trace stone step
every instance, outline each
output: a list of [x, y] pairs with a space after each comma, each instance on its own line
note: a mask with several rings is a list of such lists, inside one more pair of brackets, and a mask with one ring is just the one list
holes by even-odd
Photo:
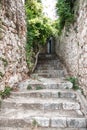
[[28, 110], [26, 109], [30, 110], [34, 109], [32, 110], [44, 110], [49, 111], [54, 110], [56, 111], [61, 109], [62, 110], [80, 110], [80, 104], [78, 102], [68, 99], [69, 100], [63, 99], [48, 99], [32, 98], [28, 98], [18, 97], [14, 97], [12, 98], [4, 99], [1, 106], [1, 109], [9, 108], [10, 109], [14, 108], [17, 109], [23, 109]]
[[14, 109], [16, 108], [11, 109], [5, 108], [7, 109], [2, 109], [2, 112], [0, 112], [0, 118], [4, 118], [5, 116], [6, 119], [9, 118], [7, 119], [12, 118], [16, 118], [25, 117], [23, 118], [30, 117], [35, 117], [39, 116], [40, 117], [41, 116], [50, 118], [51, 117], [66, 117], [79, 118], [83, 118], [84, 117], [83, 113], [79, 110], [69, 110], [71, 111], [65, 110], [57, 110], [57, 112], [53, 111], [51, 111], [37, 110], [38, 111], [33, 110], [19, 109]]
[[5, 117], [0, 117], [0, 127], [11, 127], [15, 128], [19, 127], [23, 128], [30, 127], [28, 128], [32, 127], [30, 128], [34, 127], [33, 128], [37, 127], [38, 129], [38, 127], [47, 128], [47, 127], [50, 128], [87, 128], [87, 119], [85, 118], [77, 117], [79, 118], [73, 117], [60, 117], [50, 116], [52, 117], [48, 116], [50, 117], [40, 116], [29, 116], [28, 112], [26, 116], [24, 113], [24, 115], [21, 113], [20, 112], [18, 116], [17, 113], [13, 113], [15, 114], [11, 116], [8, 115], [8, 118], [7, 116]]
[[[67, 128], [76, 127], [76, 128], [79, 127], [85, 127], [86, 120], [83, 116], [78, 114], [78, 112], [74, 111], [61, 111], [61, 110], [56, 113], [57, 112], [52, 112], [38, 111], [20, 110], [22, 109], [18, 110], [12, 109], [8, 110], [7, 108], [7, 111], [2, 114], [0, 112], [0, 126], [3, 127], [3, 126], [6, 127], [17, 127], [15, 128], [22, 127], [20, 128], [24, 127], [22, 128], [28, 127], [30, 128], [31, 126], [37, 124], [35, 125], [39, 124], [38, 125], [45, 128], [46, 127], [51, 127], [47, 129], [56, 128], [60, 128], [58, 127], [62, 128], [66, 127], [67, 122], [69, 121]], [[72, 125], [71, 123], [72, 121]], [[74, 125], [73, 123], [74, 121]]]
[[61, 74], [64, 75], [65, 71], [63, 70], [54, 70], [50, 69], [52, 70], [36, 70], [35, 73], [37, 72], [38, 73], [44, 73], [55, 74], [53, 73], [57, 74]]
[[57, 78], [58, 77], [59, 78], [67, 76], [62, 72], [64, 71], [60, 71], [57, 73], [35, 73], [31, 75], [31, 77], [34, 76], [38, 77], [39, 76], [47, 78]]
[[27, 90], [27, 87], [29, 87], [33, 90], [37, 90], [35, 89], [38, 88], [38, 87], [44, 89], [71, 89], [72, 87], [72, 83], [70, 83], [70, 82], [63, 79], [53, 78], [46, 78], [34, 76], [31, 77], [33, 78], [20, 82], [18, 86], [19, 90], [19, 91], [23, 91]]
[[57, 69], [59, 68], [63, 69], [63, 67], [61, 65], [57, 64], [39, 64], [38, 63], [37, 68], [41, 69], [46, 68], [47, 69], [53, 67]]
[[56, 59], [55, 53], [54, 55], [52, 54], [47, 54], [43, 55], [45, 54], [40, 54], [39, 56], [39, 60], [53, 60], [55, 58]]
[[47, 65], [45, 66], [50, 65], [54, 65], [63, 66], [58, 60], [54, 60], [48, 61], [49, 60], [45, 61], [40, 61], [39, 60], [38, 65], [43, 65], [41, 66]]
[[52, 66], [48, 67], [46, 66], [47, 67], [43, 66], [37, 66], [35, 71], [38, 70], [57, 70], [55, 69], [59, 70], [58, 69], [62, 70], [62, 67], [58, 67]]
[[62, 65], [60, 61], [58, 60], [54, 60], [56, 59], [52, 60], [40, 60], [39, 59], [38, 64], [43, 64], [41, 65], [45, 64], [43, 65], [48, 64], [55, 64], [53, 65], [57, 64]]
[[47, 128], [44, 128], [40, 127], [36, 128], [28, 128], [30, 127], [25, 128], [17, 127], [18, 128], [6, 127], [0, 127], [0, 130], [87, 130], [87, 128], [49, 128], [51, 127]]
[[20, 92], [11, 92], [11, 98], [13, 96], [17, 97], [15, 96], [30, 98], [28, 97], [32, 97], [35, 98], [33, 97], [40, 98], [58, 98], [56, 99], [61, 98], [70, 98], [74, 100], [76, 100], [77, 95], [76, 94], [72, 89], [72, 91], [68, 90], [56, 90], [58, 89], [52, 90], [54, 89], [50, 90], [52, 89], [48, 90], [43, 89], [41, 90], [31, 90], [27, 91], [27, 90], [22, 92], [18, 91]]

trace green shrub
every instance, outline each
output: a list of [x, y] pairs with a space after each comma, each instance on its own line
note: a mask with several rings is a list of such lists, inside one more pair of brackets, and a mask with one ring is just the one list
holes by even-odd
[[27, 87], [27, 90], [32, 90], [32, 88], [29, 84]]
[[0, 72], [0, 77], [3, 77], [4, 76], [2, 72]]
[[38, 122], [34, 119], [32, 122], [32, 126], [33, 128], [38, 127], [39, 127], [39, 126]]
[[12, 88], [11, 88], [8, 86], [6, 86], [4, 90], [5, 91], [0, 91], [0, 95], [2, 99], [3, 97], [3, 99], [9, 97], [11, 93]]
[[36, 86], [36, 90], [40, 90], [44, 88], [40, 86]]
[[64, 27], [65, 26], [69, 26], [74, 20], [74, 10], [73, 9], [75, 0], [58, 0], [56, 5], [58, 17], [58, 20], [57, 27], [59, 31], [59, 36], [61, 34], [62, 30]]
[[78, 79], [74, 77], [71, 77], [66, 80], [70, 81], [73, 85], [73, 89], [76, 90], [80, 89], [78, 85]]
[[61, 92], [58, 92], [58, 96], [60, 99], [61, 93]]
[[2, 60], [5, 67], [8, 65], [8, 61], [5, 59], [1, 57], [0, 56], [0, 60]]
[[0, 98], [0, 107], [1, 109], [2, 102]]
[[8, 61], [6, 59], [2, 59], [3, 63], [5, 67], [8, 65]]

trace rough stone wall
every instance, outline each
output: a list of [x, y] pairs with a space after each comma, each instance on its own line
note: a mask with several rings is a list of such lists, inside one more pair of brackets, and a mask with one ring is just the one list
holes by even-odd
[[18, 82], [26, 78], [28, 70], [27, 68], [26, 61], [25, 52], [26, 34], [26, 27], [25, 16], [25, 12], [22, 0], [0, 0], [0, 90], [4, 89], [5, 86], [9, 86], [13, 87], [13, 86], [17, 85]]
[[71, 76], [77, 77], [79, 79], [79, 83], [82, 88], [83, 88], [86, 95], [87, 95], [87, 0], [77, 0], [77, 3], [75, 9], [76, 16], [76, 20], [74, 24], [70, 27], [69, 31], [66, 31], [65, 27], [63, 31], [63, 32], [60, 38], [59, 37], [56, 43], [56, 53], [58, 54], [65, 64]]

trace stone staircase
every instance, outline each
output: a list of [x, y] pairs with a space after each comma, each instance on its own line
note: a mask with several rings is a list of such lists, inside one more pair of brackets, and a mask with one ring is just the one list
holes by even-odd
[[87, 130], [87, 113], [85, 105], [87, 103], [81, 93], [72, 89], [72, 85], [68, 80], [67, 82], [66, 77], [68, 77], [67, 71], [66, 70], [59, 60], [55, 55], [40, 55], [38, 64], [34, 74], [31, 75], [31, 78], [25, 81], [21, 82], [18, 86], [18, 91], [14, 92], [16, 91], [11, 92], [11, 96], [9, 98], [5, 99], [1, 102], [0, 121], [0, 130]]

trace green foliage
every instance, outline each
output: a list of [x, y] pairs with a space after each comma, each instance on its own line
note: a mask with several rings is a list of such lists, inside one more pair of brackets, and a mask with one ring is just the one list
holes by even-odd
[[0, 99], [0, 107], [1, 109], [2, 102]]
[[71, 77], [66, 80], [70, 81], [73, 85], [73, 88], [74, 90], [78, 90], [79, 88], [78, 83], [78, 79], [74, 77]]
[[59, 17], [57, 21], [57, 27], [59, 31], [59, 36], [61, 34], [62, 30], [64, 27], [65, 26], [69, 26], [74, 20], [74, 13], [73, 9], [75, 0], [58, 0], [56, 5], [57, 11], [57, 13]]
[[8, 65], [8, 61], [6, 59], [2, 59], [3, 63], [5, 67]]
[[[40, 90], [44, 88], [40, 86], [36, 86], [35, 90]], [[32, 86], [30, 85], [28, 85], [27, 88], [27, 90], [32, 90]]]
[[29, 24], [28, 29], [29, 30], [31, 31], [28, 31], [28, 36], [30, 39], [32, 43], [33, 48], [34, 46], [38, 46], [39, 48], [39, 45], [44, 45], [46, 42], [47, 38], [51, 36], [53, 32], [51, 25], [50, 27], [51, 23], [47, 18], [43, 17], [36, 17], [36, 18], [29, 20], [28, 21], [28, 26]]
[[26, 61], [29, 69], [31, 72], [34, 65], [34, 58], [35, 54], [32, 47], [28, 44], [26, 44]]
[[26, 0], [26, 2], [25, 6], [26, 10], [27, 20], [41, 16], [42, 12], [42, 7], [41, 2], [40, 2], [36, 0]]
[[69, 87], [66, 87], [66, 89], [69, 89]]
[[40, 90], [43, 89], [41, 86], [36, 86], [36, 90]]
[[8, 61], [5, 59], [1, 57], [0, 56], [0, 60], [2, 60], [5, 67], [8, 65]]
[[61, 93], [61, 92], [58, 92], [58, 96], [60, 99]]
[[39, 126], [38, 122], [34, 119], [32, 122], [33, 129], [34, 128]]
[[31, 69], [32, 71], [33, 65], [34, 67], [35, 56], [38, 51], [39, 49], [40, 51], [40, 47], [44, 45], [45, 43], [46, 45], [47, 38], [48, 38], [53, 35], [55, 34], [56, 30], [56, 28], [55, 30], [53, 25], [52, 27], [53, 23], [50, 21], [52, 20], [50, 20], [43, 15], [42, 10], [42, 8], [43, 10], [42, 5], [40, 0], [27, 0], [25, 6], [27, 18], [27, 38], [26, 51], [27, 63], [30, 71]]
[[8, 86], [6, 86], [4, 90], [5, 91], [0, 91], [0, 95], [2, 99], [3, 97], [3, 99], [9, 97], [12, 89]]
[[32, 88], [29, 84], [27, 87], [27, 90], [32, 90]]
[[3, 77], [4, 76], [2, 72], [0, 72], [0, 77]]

